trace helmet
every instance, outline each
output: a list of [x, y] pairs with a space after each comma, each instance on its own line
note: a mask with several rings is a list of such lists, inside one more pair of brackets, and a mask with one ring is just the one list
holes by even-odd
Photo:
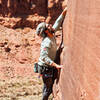
[[43, 34], [46, 28], [46, 24], [47, 23], [43, 22], [39, 24], [36, 29], [36, 34], [38, 34], [36, 35]]

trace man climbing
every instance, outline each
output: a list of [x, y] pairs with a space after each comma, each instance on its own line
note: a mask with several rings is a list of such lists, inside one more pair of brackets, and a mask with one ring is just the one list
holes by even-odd
[[52, 93], [52, 89], [55, 77], [54, 79], [54, 73], [55, 69], [61, 69], [62, 67], [62, 65], [59, 65], [54, 62], [56, 54], [57, 48], [56, 40], [55, 38], [55, 34], [54, 34], [59, 28], [60, 27], [61, 27], [63, 21], [67, 11], [67, 6], [55, 22], [53, 26], [49, 24], [47, 24], [44, 22], [40, 23], [37, 27], [36, 30], [36, 34], [39, 36], [43, 38], [41, 45], [40, 54], [40, 55], [38, 63], [38, 71], [42, 76], [43, 81], [44, 85], [43, 90], [43, 95], [42, 100], [48, 100], [49, 95]]

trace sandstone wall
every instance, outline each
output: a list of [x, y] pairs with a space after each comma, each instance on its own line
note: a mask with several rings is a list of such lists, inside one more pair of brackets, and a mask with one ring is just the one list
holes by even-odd
[[100, 1], [98, 0], [69, 0], [68, 5], [68, 16], [67, 14], [63, 27], [64, 25], [64, 30], [63, 28], [64, 34], [64, 45], [65, 47], [63, 53], [64, 56], [63, 57], [62, 62], [64, 66], [64, 68], [61, 72], [60, 75], [60, 79], [58, 83], [59, 84], [55, 83], [54, 92], [55, 97], [54, 100], [100, 100], [100, 57]]

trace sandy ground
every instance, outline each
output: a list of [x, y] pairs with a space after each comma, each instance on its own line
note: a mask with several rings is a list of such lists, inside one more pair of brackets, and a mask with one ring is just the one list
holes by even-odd
[[0, 100], [41, 100], [41, 96], [42, 84], [42, 80], [37, 78], [37, 76], [32, 76], [34, 77], [29, 78], [31, 77], [27, 78], [29, 77], [26, 78], [20, 77], [8, 80], [4, 81], [6, 80], [0, 80]]

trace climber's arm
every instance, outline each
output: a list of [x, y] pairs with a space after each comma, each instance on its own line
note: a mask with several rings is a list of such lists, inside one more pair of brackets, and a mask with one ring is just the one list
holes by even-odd
[[60, 28], [62, 24], [64, 19], [67, 12], [67, 7], [66, 7], [61, 14], [57, 19], [54, 24], [53, 27], [52, 27], [55, 32]]

